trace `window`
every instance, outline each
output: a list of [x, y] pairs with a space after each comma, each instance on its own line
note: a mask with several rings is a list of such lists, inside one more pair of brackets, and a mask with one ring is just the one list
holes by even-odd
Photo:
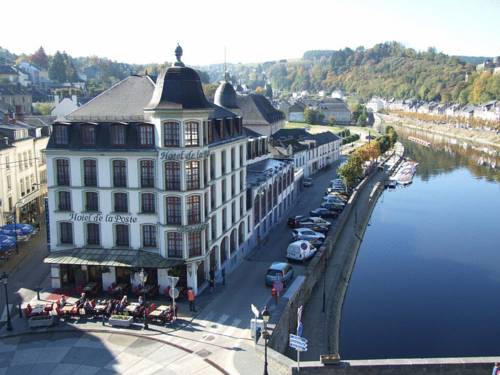
[[56, 125], [54, 130], [55, 136], [55, 143], [58, 145], [66, 145], [69, 143], [68, 130], [69, 130], [67, 126], [63, 125]]
[[113, 185], [116, 187], [126, 187], [127, 183], [126, 162], [125, 160], [113, 160]]
[[212, 210], [215, 208], [216, 204], [216, 186], [214, 183], [210, 188], [210, 209]]
[[230, 156], [231, 158], [231, 170], [234, 170], [235, 168], [235, 148], [231, 148]]
[[145, 193], [141, 194], [141, 212], [144, 213], [154, 213], [155, 211], [155, 197], [154, 193]]
[[70, 177], [69, 170], [69, 161], [66, 159], [57, 159], [56, 162], [56, 166], [57, 184], [60, 186], [69, 186]]
[[232, 198], [235, 194], [236, 189], [235, 178], [235, 174], [232, 174], [231, 177], [231, 196]]
[[221, 173], [223, 176], [226, 172], [226, 152], [225, 150], [221, 152]]
[[28, 156], [29, 166], [32, 167], [33, 165], [33, 157], [31, 149], [29, 152], [28, 150]]
[[10, 169], [10, 160], [8, 156], [6, 156], [5, 159], [5, 168], [8, 172]]
[[59, 201], [58, 208], [61, 211], [71, 211], [71, 193], [67, 191], [59, 191], [58, 194]]
[[125, 137], [126, 133], [126, 129], [124, 125], [115, 124], [111, 126], [111, 136], [112, 144], [116, 146], [117, 145], [125, 145], [126, 141]]
[[99, 210], [98, 199], [98, 193], [96, 192], [85, 192], [85, 207], [86, 211], [91, 212], [95, 212]]
[[195, 122], [187, 122], [185, 125], [185, 145], [186, 147], [190, 147], [199, 146], [199, 124]]
[[143, 225], [142, 227], [143, 247], [156, 247], [156, 226], [154, 225]]
[[217, 224], [216, 215], [213, 215], [211, 218], [211, 236], [212, 240], [215, 240], [217, 237]]
[[176, 232], [168, 232], [167, 235], [167, 239], [168, 257], [177, 258], [182, 258], [183, 256], [183, 244], [182, 233]]
[[186, 200], [187, 214], [188, 225], [200, 223], [201, 219], [201, 213], [200, 196], [198, 195], [191, 195], [193, 196], [188, 196]]
[[128, 208], [127, 195], [126, 193], [114, 193], [114, 212], [128, 212]]
[[245, 184], [244, 183], [244, 172], [242, 169], [240, 172], [240, 191], [243, 191], [244, 189]]
[[11, 176], [9, 175], [7, 175], [7, 188], [9, 192], [12, 188]]
[[227, 230], [227, 210], [228, 209], [224, 208], [222, 210], [222, 227], [224, 231]]
[[85, 145], [95, 145], [96, 141], [96, 129], [95, 125], [82, 125], [81, 128], [82, 143]]
[[178, 162], [166, 162], [165, 165], [165, 190], [180, 190], [180, 167]]
[[240, 167], [243, 166], [244, 156], [244, 149], [243, 145], [240, 145], [239, 150], [239, 165]]
[[242, 217], [244, 213], [244, 197], [242, 194], [240, 197], [240, 217]]
[[167, 147], [179, 147], [180, 145], [180, 131], [180, 127], [179, 123], [175, 122], [166, 122], [168, 123], [164, 123], [164, 146]]
[[181, 223], [182, 216], [181, 205], [181, 198], [179, 197], [168, 197], [166, 198], [167, 204], [167, 224], [176, 225], [180, 225]]
[[200, 188], [200, 184], [199, 179], [200, 181], [199, 168], [199, 162], [197, 161], [187, 161], [186, 164], [185, 168], [186, 174], [186, 189], [189, 190], [198, 189]]
[[71, 223], [64, 222], [60, 223], [60, 243], [63, 244], [72, 244], [73, 242], [73, 228], [72, 223]]
[[231, 204], [231, 224], [235, 223], [236, 219], [236, 204], [234, 200]]
[[100, 245], [100, 235], [99, 224], [95, 223], [87, 223], [87, 244], [90, 245]]
[[97, 177], [96, 160], [87, 159], [83, 161], [84, 175], [84, 185], [87, 186], [97, 186]]
[[227, 192], [226, 183], [226, 179], [222, 179], [221, 183], [222, 199], [223, 204], [227, 199]]
[[189, 251], [189, 257], [193, 257], [200, 256], [202, 255], [201, 236], [201, 232], [189, 232], [187, 236], [187, 244]]
[[139, 128], [139, 142], [141, 146], [150, 146], [154, 145], [154, 127], [151, 125], [140, 125]]
[[141, 187], [145, 188], [154, 187], [154, 161], [152, 160], [142, 160], [140, 163], [141, 183]]
[[210, 154], [210, 178], [211, 180], [215, 179], [216, 170], [215, 161], [215, 154]]
[[115, 242], [116, 246], [123, 246], [128, 247], [129, 245], [129, 226], [127, 225], [121, 224], [117, 224], [115, 227], [116, 234], [115, 238]]

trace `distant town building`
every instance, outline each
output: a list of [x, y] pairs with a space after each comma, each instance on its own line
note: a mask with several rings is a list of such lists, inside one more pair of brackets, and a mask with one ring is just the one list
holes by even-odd
[[51, 112], [51, 116], [63, 117], [69, 114], [78, 109], [78, 101], [76, 95], [72, 95], [71, 98], [65, 97], [61, 99], [59, 95], [54, 95], [54, 107]]
[[319, 102], [317, 106], [318, 110], [323, 113], [325, 122], [328, 123], [331, 118], [335, 119], [335, 123], [340, 124], [350, 124], [352, 114], [345, 102], [337, 98], [332, 99], [325, 99]]
[[288, 112], [288, 120], [291, 122], [303, 122], [305, 121], [304, 116], [304, 111], [306, 107], [302, 102], [298, 101], [296, 101], [293, 105], [289, 107]]

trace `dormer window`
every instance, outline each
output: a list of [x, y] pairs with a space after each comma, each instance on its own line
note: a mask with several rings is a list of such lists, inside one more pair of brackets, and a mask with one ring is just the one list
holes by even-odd
[[66, 145], [69, 143], [68, 130], [68, 126], [64, 125], [58, 125], [54, 126], [55, 139], [55, 143], [59, 145]]
[[153, 146], [154, 144], [154, 127], [151, 125], [145, 124], [141, 124], [143, 125], [139, 125], [139, 142], [141, 146]]
[[95, 145], [96, 141], [96, 129], [95, 125], [82, 125], [81, 128], [82, 143], [85, 145]]
[[180, 128], [179, 123], [175, 122], [167, 122], [163, 124], [164, 130], [164, 146], [167, 147], [179, 147], [180, 145]]
[[125, 145], [126, 141], [125, 133], [125, 125], [115, 124], [111, 126], [111, 140], [113, 145], [117, 146], [121, 145]]
[[185, 125], [185, 146], [188, 147], [194, 147], [199, 146], [199, 124], [196, 122], [187, 122]]

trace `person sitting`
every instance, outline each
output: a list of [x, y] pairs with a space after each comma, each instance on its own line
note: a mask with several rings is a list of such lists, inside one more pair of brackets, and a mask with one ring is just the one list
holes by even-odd
[[82, 292], [80, 297], [76, 302], [75, 304], [79, 309], [82, 308], [86, 300], [86, 296], [85, 292]]
[[66, 300], [65, 295], [61, 295], [61, 297], [59, 301], [59, 305], [60, 307], [64, 307], [66, 304]]
[[120, 304], [124, 306], [123, 307], [127, 306], [128, 302], [127, 294], [126, 296], [125, 294], [122, 298], [120, 303], [122, 303]]
[[90, 314], [93, 310], [93, 308], [91, 302], [87, 299], [86, 299], [83, 306], [84, 309], [86, 314]]
[[138, 300], [139, 306], [144, 307], [145, 303], [143, 297], [141, 296], [139, 296]]

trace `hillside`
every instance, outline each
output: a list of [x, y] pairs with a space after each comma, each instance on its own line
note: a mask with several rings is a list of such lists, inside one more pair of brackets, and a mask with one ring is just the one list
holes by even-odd
[[254, 88], [261, 85], [268, 79], [272, 82], [274, 90], [295, 91], [307, 90], [311, 91], [340, 89], [350, 94], [355, 94], [365, 100], [374, 96], [393, 97], [401, 99], [415, 98], [445, 102], [478, 103], [500, 98], [500, 75], [493, 76], [489, 73], [477, 74], [474, 66], [462, 60], [477, 62], [479, 58], [449, 56], [430, 48], [424, 52], [418, 52], [397, 42], [386, 42], [367, 49], [360, 47], [354, 49], [306, 51], [301, 60], [290, 62], [284, 61], [260, 64], [252, 69], [244, 66], [233, 66], [233, 74], [239, 79]]

